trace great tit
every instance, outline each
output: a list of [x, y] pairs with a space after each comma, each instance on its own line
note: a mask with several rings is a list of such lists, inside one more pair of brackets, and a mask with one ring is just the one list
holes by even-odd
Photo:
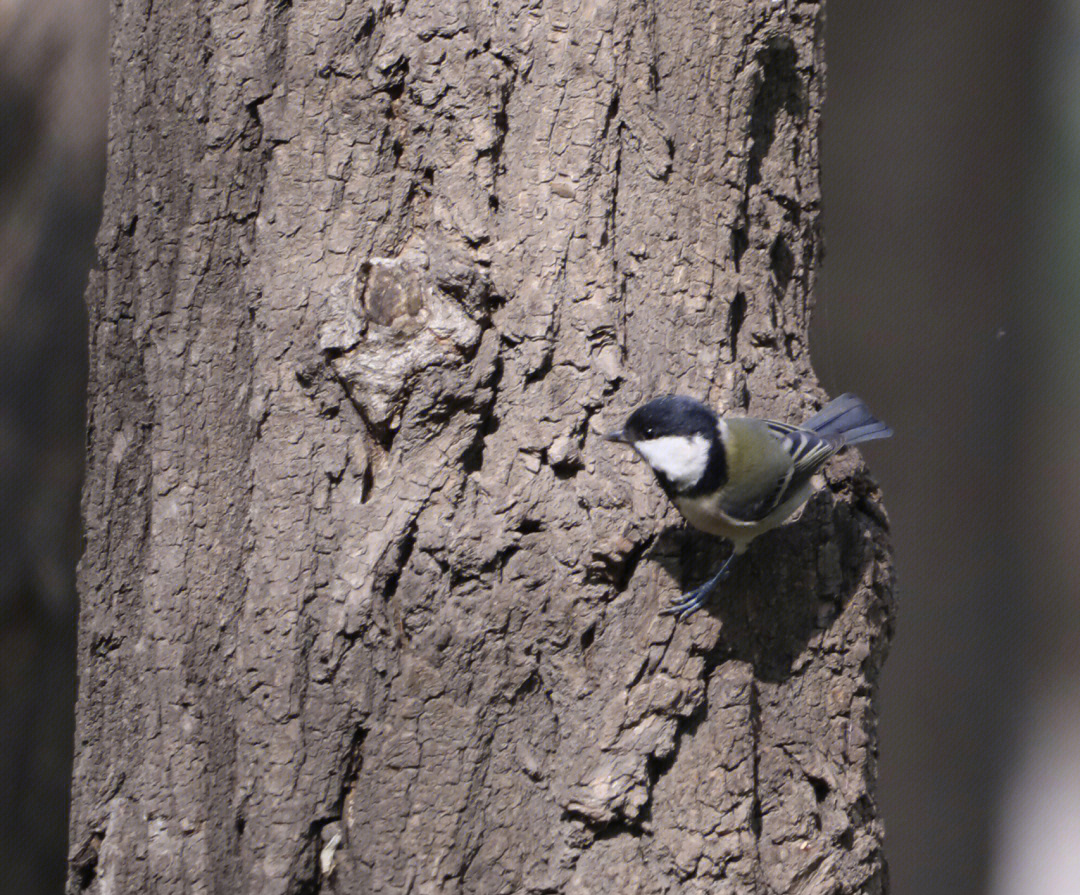
[[780, 525], [811, 497], [813, 476], [831, 456], [848, 446], [893, 435], [890, 428], [872, 416], [863, 402], [852, 394], [842, 395], [800, 426], [749, 417], [720, 417], [703, 403], [685, 396], [661, 396], [634, 410], [621, 430], [605, 435], [606, 440], [628, 444], [650, 465], [661, 487], [687, 521], [696, 528], [732, 541], [733, 551], [714, 576], [661, 613], [677, 615], [681, 621], [699, 609], [720, 582], [727, 576], [732, 559], [746, 551], [753, 538]]

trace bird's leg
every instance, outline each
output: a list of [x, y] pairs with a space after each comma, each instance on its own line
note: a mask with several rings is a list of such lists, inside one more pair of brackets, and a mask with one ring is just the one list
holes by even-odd
[[659, 611], [662, 615], [675, 614], [678, 621], [682, 621], [698, 610], [706, 601], [715, 589], [729, 575], [729, 568], [736, 554], [734, 550], [723, 563], [715, 574], [703, 584], [690, 592], [680, 601]]

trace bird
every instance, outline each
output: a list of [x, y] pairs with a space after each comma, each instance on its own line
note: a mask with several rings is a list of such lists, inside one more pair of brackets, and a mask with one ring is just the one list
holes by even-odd
[[688, 396], [664, 395], [649, 401], [632, 412], [621, 429], [603, 435], [606, 440], [630, 446], [651, 467], [661, 488], [691, 526], [730, 541], [734, 550], [710, 579], [661, 612], [684, 620], [701, 608], [729, 573], [732, 560], [746, 551], [752, 540], [783, 523], [808, 500], [813, 491], [812, 478], [831, 457], [848, 446], [892, 436], [893, 430], [872, 415], [862, 400], [852, 394], [843, 394], [798, 426], [772, 420], [737, 416], [720, 416], [704, 403]]

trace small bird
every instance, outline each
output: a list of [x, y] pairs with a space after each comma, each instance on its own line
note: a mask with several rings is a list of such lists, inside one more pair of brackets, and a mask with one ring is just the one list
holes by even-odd
[[664, 491], [687, 521], [698, 529], [731, 540], [734, 550], [714, 576], [663, 612], [685, 619], [701, 607], [720, 582], [726, 578], [733, 558], [745, 552], [753, 538], [780, 525], [808, 500], [813, 490], [811, 479], [831, 456], [848, 446], [893, 435], [892, 429], [872, 416], [863, 402], [853, 394], [842, 395], [800, 426], [749, 417], [721, 417], [701, 402], [685, 396], [661, 396], [639, 407], [628, 418], [622, 429], [603, 436], [608, 440], [629, 445], [650, 465]]

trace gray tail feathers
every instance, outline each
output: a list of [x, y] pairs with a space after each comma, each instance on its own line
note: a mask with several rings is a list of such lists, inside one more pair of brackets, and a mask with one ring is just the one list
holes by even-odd
[[891, 436], [894, 432], [887, 425], [873, 417], [863, 402], [854, 394], [844, 394], [828, 404], [818, 413], [803, 423], [802, 427], [823, 436], [838, 436], [848, 445]]

